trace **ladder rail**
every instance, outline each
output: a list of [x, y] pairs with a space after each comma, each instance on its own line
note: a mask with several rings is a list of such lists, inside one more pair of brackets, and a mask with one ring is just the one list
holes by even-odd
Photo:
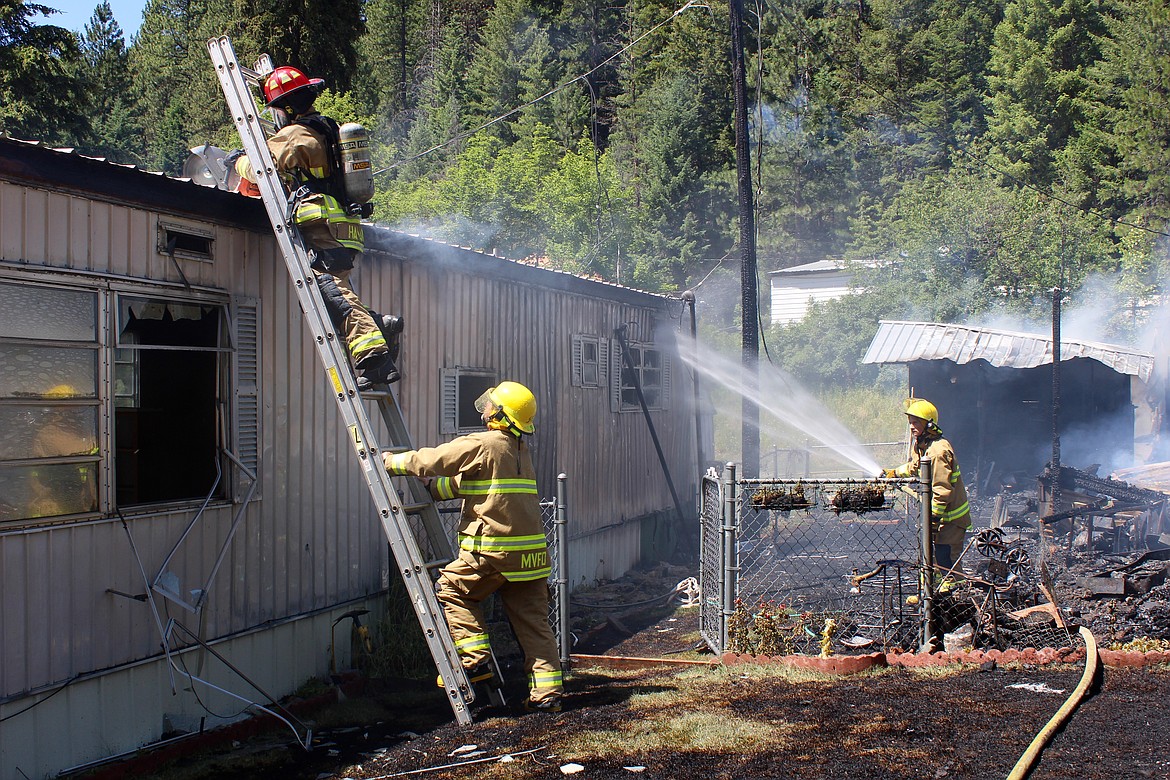
[[[208, 49], [233, 119], [256, 176], [262, 199], [301, 308], [342, 417], [378, 515], [433, 658], [443, 680], [456, 720], [463, 726], [471, 722], [469, 705], [476, 697], [459, 658], [425, 564], [414, 539], [396, 489], [382, 463], [376, 436], [359, 394], [341, 340], [335, 335], [313, 275], [306, 247], [288, 209], [288, 199], [269, 152], [255, 100], [246, 80], [258, 73], [239, 64], [228, 36], [208, 40]], [[391, 387], [385, 403], [393, 403], [401, 426], [397, 396]]]

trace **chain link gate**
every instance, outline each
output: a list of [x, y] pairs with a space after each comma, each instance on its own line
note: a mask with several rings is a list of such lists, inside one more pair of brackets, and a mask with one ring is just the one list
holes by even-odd
[[569, 610], [567, 540], [567, 475], [558, 474], [556, 499], [540, 501], [545, 535], [548, 540], [551, 571], [549, 578], [549, 620], [558, 644], [562, 669], [568, 671], [571, 649], [571, 636], [569, 622]]
[[928, 618], [939, 650], [945, 633], [971, 625], [969, 643], [981, 648], [1077, 647], [1079, 639], [1052, 609], [1032, 611], [1045, 578], [1041, 541], [986, 529], [969, 532], [962, 559], [967, 576], [949, 577], [938, 571], [927, 585], [922, 576], [921, 506], [917, 480], [737, 480], [730, 466], [720, 478], [709, 470], [702, 484], [700, 581], [701, 587], [700, 634], [714, 652], [778, 655], [858, 654], [899, 648], [912, 651], [921, 648]]

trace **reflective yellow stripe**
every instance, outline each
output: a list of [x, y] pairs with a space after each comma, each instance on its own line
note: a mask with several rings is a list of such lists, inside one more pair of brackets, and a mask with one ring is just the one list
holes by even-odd
[[549, 687], [559, 688], [563, 686], [563, 675], [559, 670], [554, 672], [536, 672], [529, 675], [529, 685], [534, 688]]
[[907, 464], [903, 464], [895, 469], [895, 475], [899, 477], [906, 477], [910, 476], [910, 469]]
[[502, 572], [503, 576], [510, 582], [524, 582], [536, 580], [550, 576], [551, 568], [547, 566], [536, 570], [516, 572]]
[[533, 535], [502, 537], [459, 535], [459, 545], [462, 550], [473, 551], [506, 552], [532, 550], [544, 550], [547, 546], [547, 540], [543, 534]]
[[949, 512], [944, 511], [936, 512], [936, 515], [941, 522], [948, 522], [959, 518], [969, 512], [969, 502], [964, 502], [963, 504]]
[[432, 488], [435, 495], [440, 499], [451, 499], [456, 497], [453, 479], [450, 477], [438, 477], [432, 483]]
[[404, 475], [408, 473], [406, 469], [406, 462], [408, 453], [399, 453], [391, 456], [388, 470], [390, 474], [400, 475]]
[[358, 338], [348, 343], [349, 353], [356, 359], [379, 347], [386, 346], [386, 341], [384, 336], [379, 331]]
[[455, 644], [458, 653], [464, 655], [469, 655], [482, 650], [486, 650], [490, 649], [490, 643], [488, 634], [478, 634], [456, 641]]
[[520, 494], [537, 494], [536, 480], [532, 479], [512, 479], [496, 480], [465, 480], [461, 483], [460, 490], [462, 495]]

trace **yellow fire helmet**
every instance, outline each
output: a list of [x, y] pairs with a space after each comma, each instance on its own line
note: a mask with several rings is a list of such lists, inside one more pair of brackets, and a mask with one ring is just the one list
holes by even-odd
[[509, 423], [523, 433], [530, 434], [534, 432], [534, 420], [537, 410], [536, 400], [532, 392], [525, 386], [516, 382], [504, 381], [484, 392], [475, 402], [475, 409], [482, 414], [488, 403], [503, 413]]
[[936, 407], [930, 402], [924, 399], [916, 398], [909, 398], [904, 401], [905, 414], [911, 416], [926, 420], [935, 426], [938, 426], [938, 412]]

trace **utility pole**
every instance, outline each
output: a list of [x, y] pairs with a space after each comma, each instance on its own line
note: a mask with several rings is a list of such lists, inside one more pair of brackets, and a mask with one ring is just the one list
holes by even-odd
[[741, 259], [742, 360], [747, 390], [742, 401], [741, 452], [742, 462], [741, 478], [758, 478], [760, 453], [759, 409], [753, 397], [757, 392], [759, 347], [754, 203], [747, 124], [747, 108], [742, 15], [742, 0], [730, 0], [731, 54], [734, 97], [734, 121]]

